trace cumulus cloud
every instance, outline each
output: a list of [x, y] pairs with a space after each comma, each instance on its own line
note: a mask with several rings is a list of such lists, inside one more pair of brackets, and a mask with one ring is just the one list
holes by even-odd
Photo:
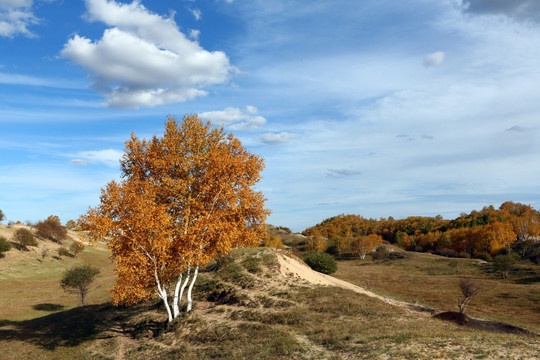
[[260, 140], [264, 143], [274, 145], [279, 144], [283, 144], [289, 142], [290, 140], [299, 138], [299, 135], [297, 134], [286, 132], [283, 132], [279, 133], [268, 133], [261, 135]]
[[346, 177], [351, 176], [360, 175], [363, 173], [360, 171], [345, 169], [329, 169], [327, 172], [327, 176], [332, 177]]
[[445, 53], [441, 51], [437, 51], [429, 54], [424, 57], [423, 64], [426, 67], [432, 67], [440, 65], [444, 60], [445, 58]]
[[123, 156], [123, 152], [113, 149], [106, 149], [104, 150], [84, 151], [76, 154], [76, 158], [70, 161], [70, 165], [85, 165], [89, 162], [93, 162], [100, 163], [113, 167], [118, 167], [120, 158]]
[[33, 2], [32, 0], [0, 0], [0, 36], [9, 37], [13, 37], [19, 34], [29, 37], [33, 37], [35, 35], [27, 28], [31, 25], [38, 23], [38, 19], [34, 15], [31, 9]]
[[180, 31], [174, 20], [152, 13], [137, 1], [127, 4], [119, 3], [113, 0], [86, 0], [87, 18], [91, 21], [103, 22], [108, 26], [101, 39], [94, 41], [81, 35], [75, 35], [65, 44], [61, 54], [76, 64], [80, 65], [91, 74], [92, 83], [91, 87], [106, 97], [106, 104], [111, 107], [122, 108], [136, 108], [142, 106], [153, 106], [187, 101], [208, 94], [202, 88], [227, 81], [233, 69], [226, 54], [220, 51], [211, 52], [204, 49], [195, 41], [191, 40]]
[[514, 18], [521, 19], [540, 20], [540, 3], [536, 0], [464, 0], [463, 2], [465, 10], [472, 13], [483, 14], [503, 14]]
[[226, 126], [233, 130], [247, 130], [254, 129], [266, 123], [266, 119], [258, 114], [258, 109], [253, 106], [247, 106], [244, 110], [233, 107], [228, 107], [224, 110], [204, 112], [199, 114], [201, 119], [209, 121], [214, 124]]

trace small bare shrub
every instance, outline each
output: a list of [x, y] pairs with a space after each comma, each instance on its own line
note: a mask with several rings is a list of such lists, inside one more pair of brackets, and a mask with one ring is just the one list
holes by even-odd
[[458, 307], [460, 314], [464, 314], [467, 307], [471, 300], [476, 296], [479, 291], [479, 287], [477, 283], [469, 279], [461, 279], [459, 284], [463, 297], [464, 298], [458, 298]]

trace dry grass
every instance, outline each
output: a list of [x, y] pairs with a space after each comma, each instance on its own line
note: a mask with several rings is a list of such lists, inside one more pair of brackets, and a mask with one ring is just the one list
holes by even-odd
[[[88, 247], [76, 257], [59, 257], [57, 251], [61, 245], [53, 242], [40, 240], [37, 247], [29, 247], [29, 251], [21, 251], [14, 248], [7, 253], [5, 257], [0, 259], [0, 320], [24, 320], [46, 315], [61, 309], [69, 309], [77, 306], [78, 302], [77, 296], [65, 293], [60, 287], [60, 279], [63, 272], [74, 265], [83, 264], [91, 264], [100, 268], [101, 273], [94, 283], [88, 296], [89, 304], [102, 303], [108, 301], [109, 297], [108, 292], [114, 280], [113, 267], [109, 260], [109, 252]], [[0, 228], [1, 232], [9, 239], [16, 230], [25, 225], [17, 225], [9, 228], [5, 227]], [[68, 239], [65, 243], [69, 245], [73, 240]], [[48, 250], [44, 257], [43, 250]], [[71, 232], [71, 236], [77, 236]]]
[[[0, 320], [0, 353], [4, 359], [34, 358], [53, 359], [341, 359], [443, 359], [450, 358], [474, 359], [489, 358], [534, 359], [540, 350], [540, 341], [536, 337], [496, 334], [462, 328], [361, 295], [340, 288], [307, 286], [301, 279], [285, 278], [280, 274], [274, 251], [266, 249], [244, 249], [237, 251], [216, 270], [202, 273], [195, 290], [197, 300], [193, 311], [167, 325], [159, 302], [151, 302], [128, 308], [115, 308], [106, 304], [96, 305], [100, 298], [94, 298], [95, 303], [84, 307], [55, 309], [49, 315], [25, 319]], [[19, 285], [34, 289], [35, 298], [53, 296], [38, 281], [32, 285], [29, 279]], [[86, 252], [86, 261], [101, 262], [104, 258], [100, 253]], [[102, 286], [111, 285], [112, 278], [102, 277]], [[351, 264], [351, 270], [368, 267]], [[1, 298], [0, 304], [4, 305], [9, 299]], [[216, 296], [224, 291], [227, 297]], [[391, 269], [394, 265], [379, 265]], [[415, 275], [423, 273], [420, 268]]]
[[[461, 294], [458, 283], [463, 276], [474, 279], [480, 285], [480, 291], [467, 309], [467, 314], [474, 317], [503, 322], [523, 327], [536, 332], [540, 332], [540, 282], [526, 280], [540, 277], [540, 265], [523, 265], [521, 270], [514, 271], [514, 275], [504, 280], [497, 274], [490, 273], [489, 265], [480, 260], [462, 259], [451, 259], [429, 254], [408, 252], [406, 258], [387, 262], [374, 262], [369, 259], [340, 261], [338, 271], [335, 276], [383, 295], [398, 299], [431, 307], [441, 311], [457, 311], [457, 299]], [[453, 260], [458, 262], [458, 268], [449, 265]]]

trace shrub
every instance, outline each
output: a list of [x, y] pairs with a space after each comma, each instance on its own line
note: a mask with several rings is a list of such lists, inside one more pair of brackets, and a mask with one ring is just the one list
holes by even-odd
[[11, 245], [10, 243], [5, 237], [1, 236], [0, 237], [0, 254], [1, 254], [10, 250], [11, 249]]
[[496, 271], [501, 271], [503, 278], [507, 278], [509, 271], [513, 266], [520, 258], [519, 254], [513, 253], [508, 254], [496, 256], [493, 262], [493, 265]]
[[329, 274], [333, 273], [337, 271], [337, 263], [335, 259], [330, 255], [326, 253], [309, 253], [303, 257], [304, 262], [314, 270], [325, 274]]
[[464, 314], [467, 306], [472, 299], [476, 296], [479, 291], [479, 287], [477, 283], [469, 279], [461, 279], [459, 283], [460, 289], [464, 297], [458, 299], [458, 307], [460, 314]]
[[479, 259], [489, 262], [493, 261], [492, 260], [492, 258], [490, 254], [486, 252], [480, 252], [476, 257]]
[[336, 255], [338, 254], [338, 250], [336, 245], [332, 245], [328, 246], [325, 252], [332, 255]]
[[26, 247], [27, 246], [37, 246], [38, 242], [37, 240], [31, 231], [27, 230], [28, 229], [21, 228], [16, 231], [14, 235], [14, 240], [21, 244], [25, 249]]
[[2, 211], [1, 209], [0, 212], [0, 223], [5, 220], [5, 216], [3, 212]]
[[77, 223], [73, 220], [68, 220], [65, 225], [66, 228], [70, 230], [76, 230], [77, 228]]
[[86, 296], [88, 292], [90, 284], [94, 281], [94, 278], [101, 272], [98, 268], [88, 264], [84, 265], [71, 268], [64, 273], [60, 283], [62, 288], [67, 292], [76, 293], [79, 295], [80, 305], [85, 305], [86, 300]]
[[454, 258], [460, 257], [458, 252], [453, 249], [449, 248], [443, 248], [437, 253], [442, 256]]
[[388, 249], [384, 246], [380, 246], [376, 248], [376, 249], [372, 254], [372, 260], [385, 260], [389, 258], [389, 253]]
[[39, 236], [59, 243], [67, 237], [67, 229], [60, 223], [60, 219], [56, 216], [50, 215], [46, 220], [38, 222], [35, 227]]
[[76, 241], [74, 242], [73, 242], [69, 249], [71, 253], [73, 253], [74, 256], [76, 256], [81, 252], [84, 250], [84, 244], [80, 242]]
[[58, 252], [59, 256], [69, 256], [71, 255], [68, 249], [64, 247], [61, 247], [57, 249], [57, 254]]

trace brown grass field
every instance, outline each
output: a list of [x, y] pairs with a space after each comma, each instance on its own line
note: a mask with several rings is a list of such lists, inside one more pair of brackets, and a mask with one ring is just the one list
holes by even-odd
[[[471, 329], [431, 318], [428, 314], [408, 310], [350, 291], [333, 287], [313, 286], [298, 278], [284, 276], [280, 273], [275, 250], [256, 248], [236, 250], [219, 269], [201, 273], [194, 292], [196, 298], [194, 310], [167, 326], [165, 312], [159, 302], [153, 301], [128, 308], [115, 308], [108, 303], [108, 291], [115, 281], [107, 251], [88, 248], [78, 258], [46, 258], [39, 262], [41, 251], [23, 252], [13, 250], [0, 260], [0, 359], [340, 359], [537, 359], [540, 352], [540, 340], [538, 336], [495, 333]], [[381, 294], [445, 310], [456, 310], [458, 277], [466, 275], [481, 281], [482, 292], [471, 304], [467, 314], [472, 316], [498, 320], [538, 331], [539, 312], [538, 283], [534, 281], [535, 274], [524, 275], [528, 270], [515, 270], [507, 280], [498, 279], [498, 274], [487, 272], [477, 260], [460, 259], [459, 272], [448, 265], [449, 259], [423, 254], [412, 253], [405, 259], [378, 263], [367, 260], [340, 260], [337, 276]], [[101, 267], [102, 273], [89, 294], [88, 305], [78, 308], [76, 296], [62, 292], [59, 283], [62, 271], [78, 263], [90, 263]], [[40, 242], [40, 246], [57, 246]]]
[[[508, 278], [503, 280], [500, 274], [493, 271], [489, 263], [475, 259], [451, 259], [426, 253], [406, 252], [406, 258], [398, 260], [375, 262], [368, 257], [364, 260], [340, 260], [338, 271], [334, 276], [371, 290], [378, 294], [413, 303], [430, 307], [440, 311], [457, 311], [457, 300], [461, 293], [458, 285], [461, 278], [470, 278], [479, 284], [480, 290], [467, 309], [467, 314], [474, 317], [508, 323], [528, 329], [535, 332], [540, 332], [540, 266], [529, 263], [516, 265]], [[394, 251], [403, 251], [395, 247], [386, 245]], [[455, 268], [449, 265], [453, 261], [459, 265]]]

